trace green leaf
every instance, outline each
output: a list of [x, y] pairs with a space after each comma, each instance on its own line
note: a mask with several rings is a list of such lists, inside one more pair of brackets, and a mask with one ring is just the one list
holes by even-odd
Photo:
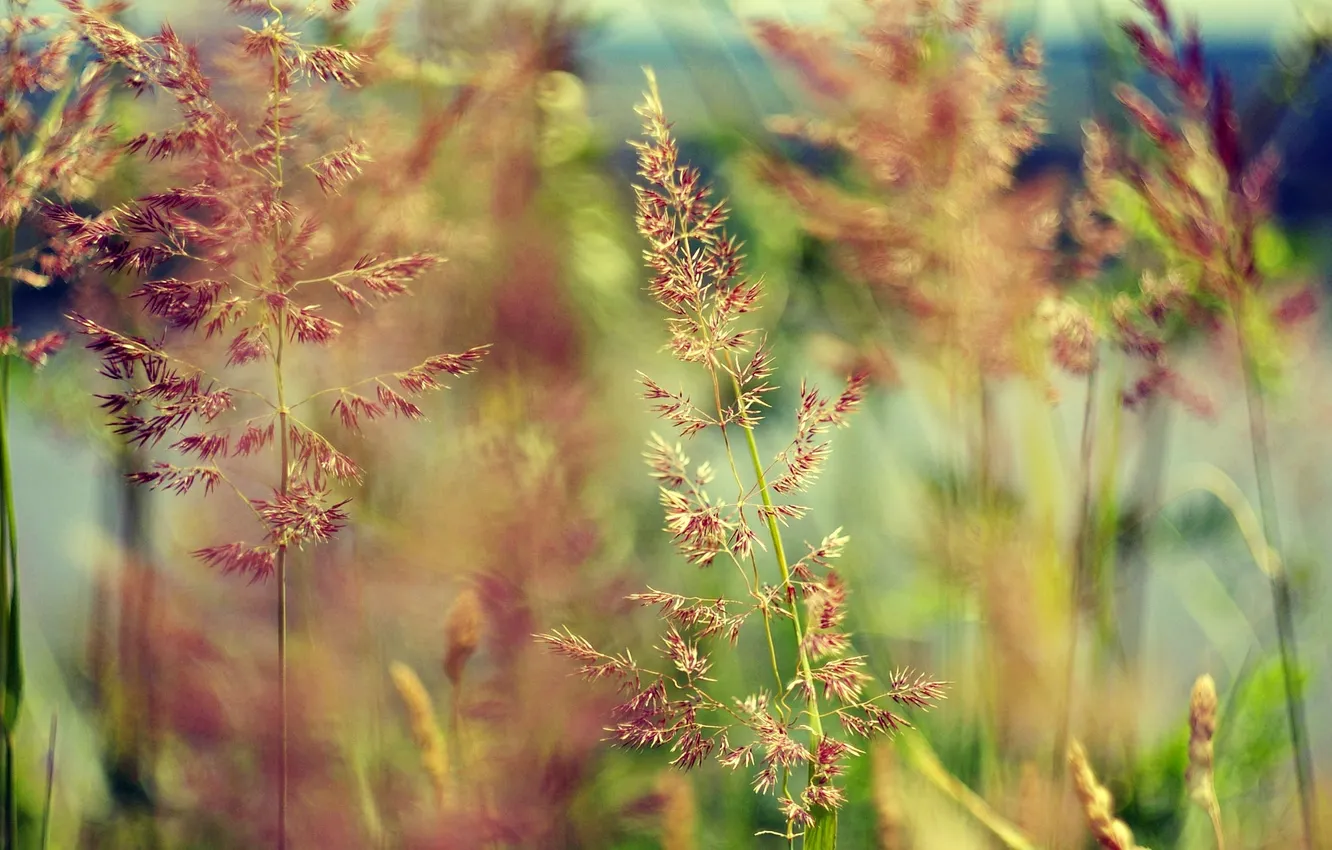
[[807, 829], [804, 834], [803, 844], [804, 850], [835, 850], [837, 841], [837, 811], [830, 809], [815, 809], [813, 812], [814, 824]]
[[[813, 818], [813, 824], [804, 831], [803, 846], [804, 850], [835, 850], [837, 841], [837, 810], [815, 807], [811, 811]], [[815, 771], [815, 765], [811, 762], [809, 769], [809, 779], [813, 783]]]
[[24, 675], [20, 642], [20, 623], [17, 587], [16, 582], [13, 588], [14, 592], [9, 603], [8, 622], [8, 650], [7, 671], [4, 694], [3, 725], [6, 730], [12, 730], [17, 722], [21, 705], [24, 687]]
[[[1230, 710], [1222, 715], [1216, 743], [1216, 786], [1218, 795], [1223, 799], [1239, 796], [1267, 781], [1286, 761], [1289, 751], [1289, 737], [1284, 676], [1279, 655], [1264, 660], [1247, 680], [1238, 685]], [[1301, 691], [1307, 676], [1306, 671], [1300, 670], [1297, 679]]]

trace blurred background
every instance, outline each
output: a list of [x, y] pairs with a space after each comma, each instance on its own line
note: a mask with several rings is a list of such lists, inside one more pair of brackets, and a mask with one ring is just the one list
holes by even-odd
[[[615, 689], [583, 683], [531, 636], [566, 624], [601, 647], [650, 654], [661, 622], [624, 596], [649, 586], [700, 597], [741, 594], [731, 573], [692, 568], [673, 551], [641, 453], [650, 432], [669, 433], [641, 398], [640, 370], [667, 386], [696, 386], [699, 378], [668, 357], [661, 311], [648, 295], [631, 189], [644, 65], [654, 68], [684, 153], [728, 199], [750, 270], [767, 282], [760, 321], [776, 353], [778, 391], [757, 435], [774, 452], [790, 438], [801, 377], [833, 391], [851, 364], [875, 364], [873, 387], [787, 535], [796, 550], [840, 526], [851, 539], [839, 567], [850, 588], [848, 628], [878, 676], [906, 664], [951, 683], [947, 701], [916, 720], [926, 743], [878, 745], [852, 762], [841, 838], [844, 848], [1016, 848], [993, 824], [1006, 821], [1038, 847], [1091, 847], [1068, 783], [1051, 775], [1053, 731], [1063, 723], [1094, 750], [1099, 774], [1144, 847], [1212, 847], [1212, 829], [1186, 792], [1189, 691], [1198, 675], [1213, 675], [1221, 698], [1215, 783], [1231, 848], [1298, 847], [1299, 817], [1271, 592], [1234, 517], [1258, 501], [1242, 379], [1230, 350], [1204, 340], [1181, 345], [1171, 362], [1204, 401], [1191, 409], [1164, 395], [1127, 408], [1119, 400], [1136, 378], [1132, 361], [1111, 355], [1096, 386], [1045, 361], [983, 375], [977, 402], [947, 347], [915, 332], [910, 316], [876, 324], [830, 247], [763, 171], [774, 150], [828, 176], [840, 168], [822, 153], [774, 136], [769, 118], [817, 110], [792, 71], [757, 44], [752, 25], [762, 18], [853, 33], [862, 5], [848, 0], [579, 0], [540, 2], [415, 0], [393, 4], [392, 41], [339, 119], [366, 138], [373, 160], [343, 195], [323, 202], [329, 247], [351, 239], [381, 252], [433, 250], [449, 258], [405, 299], [354, 321], [337, 349], [300, 361], [310, 388], [357, 381], [367, 366], [492, 343], [484, 367], [426, 405], [427, 423], [376, 422], [348, 444], [367, 471], [344, 534], [301, 555], [291, 577], [292, 847], [738, 848], [783, 846], [755, 832], [784, 827], [775, 804], [714, 763], [683, 775], [661, 753], [616, 751], [602, 740]], [[107, 391], [93, 357], [73, 343], [38, 372], [16, 379], [12, 433], [28, 690], [18, 742], [23, 818], [40, 817], [51, 718], [58, 715], [50, 847], [255, 848], [273, 841], [275, 668], [272, 584], [216, 574], [188, 554], [227, 535], [209, 500], [133, 490], [122, 477], [155, 458], [110, 436], [92, 394]], [[1262, 261], [1270, 276], [1327, 290], [1332, 216], [1332, 77], [1324, 66], [1332, 7], [1311, 1], [1180, 0], [1172, 13], [1199, 20], [1210, 60], [1233, 78], [1246, 146], [1276, 145], [1283, 162]], [[1289, 341], [1268, 406], [1272, 461], [1320, 799], [1332, 798], [1332, 704], [1327, 553], [1332, 550], [1332, 356], [1321, 311]], [[1049, 134], [1015, 166], [1011, 202], [1040, 204], [1079, 188], [1083, 120], [1117, 115], [1112, 85], [1142, 78], [1117, 22], [1135, 10], [1128, 1], [1039, 0], [988, 6], [1016, 43], [1029, 34], [1044, 42]], [[15, 319], [28, 335], [62, 327], [71, 308], [141, 321], [121, 279], [19, 290]], [[167, 20], [205, 52], [238, 24], [221, 3], [137, 3], [123, 17], [139, 33]], [[1071, 701], [1064, 701], [1072, 555], [1085, 490], [1100, 558], [1079, 628]], [[395, 664], [409, 668], [431, 699], [449, 762], [442, 792], [423, 763]], [[761, 681], [765, 648], [750, 636], [715, 659], [719, 693], [742, 697]], [[102, 207], [153, 190], [155, 167], [130, 159], [92, 197]], [[126, 139], [170, 111], [166, 101], [117, 95], [110, 108]], [[372, 29], [388, 6], [362, 3], [344, 26]], [[999, 276], [972, 294], [982, 312], [1007, 298]], [[700, 438], [690, 455], [724, 464], [719, 445]], [[1081, 447], [1087, 409], [1098, 423], [1090, 455]]]

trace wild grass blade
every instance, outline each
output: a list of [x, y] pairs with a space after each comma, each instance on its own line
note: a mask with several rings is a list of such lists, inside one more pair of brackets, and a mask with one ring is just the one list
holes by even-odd
[[1299, 791], [1301, 819], [1305, 844], [1309, 850], [1316, 848], [1319, 835], [1316, 786], [1304, 699], [1299, 679], [1298, 647], [1294, 624], [1294, 602], [1282, 555], [1281, 529], [1275, 497], [1268, 443], [1268, 427], [1262, 391], [1249, 350], [1241, 312], [1243, 306], [1237, 298], [1235, 305], [1235, 328], [1245, 385], [1252, 460], [1258, 484], [1259, 510], [1262, 519], [1264, 545], [1262, 562], [1269, 577], [1286, 693], [1286, 703], [1293, 764]]
[[[14, 735], [20, 714], [24, 683], [21, 643], [17, 533], [9, 440], [10, 356], [0, 354], [0, 503], [0, 611], [0, 680], [3, 684], [3, 699], [0, 704], [3, 726], [3, 797], [0, 814], [5, 848], [18, 847], [16, 776]], [[0, 275], [0, 329], [13, 326], [13, 283], [7, 275]], [[16, 227], [6, 227], [0, 235], [0, 256], [7, 265], [15, 249]]]
[[46, 784], [42, 818], [41, 841], [40, 847], [44, 850], [49, 847], [49, 840], [54, 790], [58, 720], [58, 715], [53, 712], [50, 727], [46, 764]]

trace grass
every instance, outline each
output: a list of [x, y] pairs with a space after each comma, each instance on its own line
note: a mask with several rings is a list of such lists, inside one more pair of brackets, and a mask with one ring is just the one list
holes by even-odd
[[[966, 5], [873, 0], [850, 34], [758, 21], [750, 34], [795, 106], [752, 142], [730, 138], [715, 157], [669, 124], [681, 94], [648, 81], [632, 179], [624, 152], [600, 150], [577, 46], [583, 25], [552, 5], [465, 16], [440, 0], [410, 45], [385, 21], [366, 28], [343, 0], [317, 7], [237, 3], [227, 38], [133, 30], [108, 10], [69, 0], [53, 28], [6, 40], [6, 57], [47, 56], [51, 77], [0, 76], [9, 103], [54, 97], [39, 123], [4, 116], [0, 409], [1, 680], [6, 681], [4, 847], [33, 848], [71, 836], [100, 846], [215, 847], [838, 847], [1171, 847], [1320, 846], [1316, 674], [1322, 648], [1302, 617], [1319, 603], [1297, 565], [1323, 541], [1289, 506], [1317, 515], [1319, 469], [1292, 469], [1293, 443], [1320, 428], [1309, 364], [1324, 358], [1318, 300], [1271, 211], [1278, 160], [1246, 146], [1225, 77], [1211, 73], [1197, 35], [1158, 0], [1147, 0], [1114, 37], [1159, 86], [1114, 89], [1121, 122], [1087, 123], [1081, 174], [1015, 176], [1046, 132], [1044, 61], [1038, 42], [1007, 43]], [[90, 634], [93, 700], [59, 705], [60, 746], [21, 717], [17, 519], [28, 482], [13, 480], [12, 416], [18, 403], [54, 421], [59, 374], [29, 374], [60, 342], [12, 331], [14, 287], [51, 280], [91, 352], [57, 355], [88, 392], [68, 441], [105, 424], [135, 447], [128, 482], [155, 492], [141, 542], [157, 568], [145, 594], [132, 570], [113, 572]], [[1272, 615], [1274, 647], [1254, 646], [1260, 677], [1218, 666], [1235, 648], [1216, 621], [1177, 624], [1156, 582], [1180, 556], [1209, 561], [1209, 588], [1184, 588], [1179, 610], [1204, 618], [1210, 593], [1256, 645]], [[1188, 525], [1153, 500], [1183, 484], [1182, 463], [1208, 461], [1201, 483], [1235, 519]], [[669, 434], [647, 443], [648, 480], [632, 470], [647, 423], [631, 384]], [[1245, 548], [1271, 591], [1271, 606], [1249, 604]], [[64, 628], [38, 598], [25, 629]], [[485, 370], [437, 404], [422, 398], [478, 368]], [[74, 529], [54, 507], [36, 528]], [[1244, 396], [1246, 430], [1223, 415]], [[151, 699], [152, 725], [123, 717]], [[108, 96], [120, 128], [99, 124]]]

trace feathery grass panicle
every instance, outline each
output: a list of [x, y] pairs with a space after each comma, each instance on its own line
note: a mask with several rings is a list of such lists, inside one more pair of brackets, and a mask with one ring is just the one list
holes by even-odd
[[969, 376], [1035, 371], [1032, 318], [1041, 299], [1050, 293], [1050, 259], [1059, 221], [1058, 207], [1043, 186], [1017, 186], [1014, 168], [1046, 131], [1042, 50], [1034, 38], [1010, 49], [1000, 26], [979, 4], [932, 0], [869, 0], [860, 37], [847, 44], [802, 26], [766, 20], [757, 26], [757, 39], [778, 63], [794, 69], [822, 111], [820, 120], [783, 116], [769, 122], [776, 133], [845, 157], [862, 180], [831, 180], [787, 159], [766, 159], [762, 175], [792, 201], [810, 234], [829, 243], [835, 259], [860, 289], [858, 302], [872, 305], [871, 317], [897, 319], [922, 352], [963, 359]]
[[[1138, 290], [1119, 294], [1107, 305], [1105, 335], [1130, 355], [1146, 363], [1145, 372], [1123, 396], [1126, 403], [1134, 406], [1156, 392], [1166, 392], [1197, 413], [1211, 414], [1211, 403], [1186, 386], [1169, 362], [1169, 343], [1185, 334], [1212, 333], [1229, 323], [1241, 330], [1263, 328], [1265, 338], [1277, 339], [1315, 313], [1317, 298], [1307, 286], [1287, 287], [1267, 278], [1259, 262], [1258, 244], [1272, 215], [1280, 158], [1272, 147], [1250, 153], [1241, 146], [1239, 120], [1229, 79], [1219, 70], [1209, 72], [1196, 20], [1181, 28], [1171, 23], [1161, 0], [1142, 0], [1146, 21], [1126, 20], [1121, 26], [1142, 67], [1159, 82], [1165, 107], [1127, 83], [1115, 87], [1115, 95], [1132, 125], [1154, 149], [1148, 154], [1112, 138], [1096, 124], [1087, 139], [1089, 193], [1106, 212], [1105, 175], [1108, 171], [1133, 200], [1153, 234], [1148, 241], [1162, 268], [1144, 270]], [[1285, 354], [1272, 342], [1262, 354], [1267, 372]], [[1119, 222], [1142, 233], [1144, 223]]]
[[[89, 219], [69, 207], [48, 207], [47, 219], [71, 246], [88, 257], [91, 270], [131, 272], [145, 278], [133, 294], [149, 317], [170, 333], [155, 341], [129, 336], [79, 314], [71, 317], [104, 362], [104, 375], [127, 384], [126, 391], [99, 396], [117, 434], [149, 449], [164, 443], [186, 463], [158, 462], [131, 480], [155, 489], [235, 492], [257, 520], [262, 539], [208, 546], [194, 553], [204, 562], [255, 580], [266, 579], [289, 550], [331, 538], [348, 518], [333, 490], [362, 480], [361, 467], [306, 422], [308, 406], [323, 403], [349, 433], [359, 433], [361, 423], [391, 416], [419, 420], [425, 412], [412, 400], [474, 370], [487, 347], [427, 358], [415, 366], [293, 399], [289, 362], [296, 346], [333, 346], [344, 330], [313, 298], [343, 299], [355, 308], [399, 296], [440, 261], [424, 252], [394, 258], [365, 254], [349, 268], [324, 269], [312, 246], [325, 226], [317, 213], [326, 188], [351, 180], [364, 151], [356, 145], [330, 154], [340, 167], [302, 140], [299, 129], [314, 119], [311, 106], [298, 99], [298, 81], [356, 87], [354, 73], [367, 58], [356, 50], [303, 44], [281, 15], [269, 18], [260, 32], [243, 26], [227, 60], [238, 85], [266, 105], [256, 115], [243, 104], [225, 103], [207, 78], [200, 54], [165, 24], [158, 35], [143, 39], [83, 0], [65, 0], [80, 35], [107, 62], [124, 66], [133, 89], [154, 88], [173, 98], [182, 121], [167, 130], [134, 138], [128, 149], [171, 164], [169, 186]], [[226, 469], [263, 454], [275, 455], [278, 468], [267, 494], [240, 488]], [[223, 383], [220, 373], [256, 362], [271, 364], [271, 387]], [[182, 357], [186, 334], [195, 334], [200, 344], [217, 337], [228, 341], [215, 366]], [[292, 160], [313, 163], [309, 169], [291, 169]]]
[[[389, 417], [417, 420], [425, 416], [416, 399], [475, 369], [488, 346], [428, 357], [415, 365], [297, 397], [292, 362], [299, 348], [333, 346], [345, 329], [319, 301], [359, 308], [401, 296], [441, 260], [427, 252], [385, 257], [366, 249], [354, 262], [330, 264], [315, 246], [327, 227], [319, 219], [326, 197], [355, 178], [368, 154], [354, 138], [332, 152], [306, 140], [318, 115], [298, 84], [333, 84], [351, 91], [372, 49], [306, 44], [293, 26], [303, 18], [339, 17], [346, 9], [231, 3], [234, 14], [263, 16], [260, 29], [240, 25], [220, 64], [231, 85], [214, 86], [198, 47], [186, 44], [167, 22], [152, 37], [139, 37], [113, 16], [115, 8], [95, 7], [82, 0], [62, 0], [80, 36], [107, 65], [119, 65], [132, 92], [156, 91], [175, 103], [179, 124], [134, 138], [127, 149], [167, 163], [170, 184], [91, 218], [65, 205], [47, 208], [48, 221], [92, 271], [127, 273], [145, 279], [132, 295], [164, 331], [158, 341], [120, 332], [88, 316], [69, 316], [103, 360], [102, 375], [121, 384], [121, 391], [98, 396], [115, 432], [145, 450], [165, 444], [179, 462], [158, 461], [129, 479], [148, 488], [234, 497], [252, 521], [244, 539], [204, 546], [193, 553], [203, 564], [259, 582], [275, 576], [279, 758], [277, 800], [277, 850], [286, 848], [289, 789], [289, 718], [287, 644], [288, 568], [297, 550], [332, 539], [349, 519], [343, 491], [362, 482], [359, 464], [309, 424], [311, 406], [319, 404], [353, 436], [364, 423]], [[251, 474], [260, 461], [269, 464], [266, 477]]]
[[1106, 850], [1148, 850], [1136, 844], [1131, 830], [1126, 823], [1114, 816], [1113, 799], [1109, 791], [1099, 783], [1088, 760], [1086, 752], [1081, 743], [1074, 741], [1069, 744], [1068, 760], [1076, 792], [1090, 830], [1100, 846]]
[[405, 664], [397, 661], [391, 663], [389, 670], [390, 676], [407, 712], [413, 738], [420, 750], [422, 765], [434, 789], [437, 802], [442, 806], [446, 799], [448, 784], [448, 759], [444, 736], [438, 723], [431, 697], [414, 670]]
[[[646, 400], [687, 439], [714, 432], [721, 442], [735, 499], [725, 499], [708, 490], [718, 472], [707, 463], [692, 466], [681, 445], [654, 435], [645, 456], [665, 510], [666, 527], [684, 561], [703, 568], [719, 562], [735, 569], [748, 590], [745, 599], [707, 599], [653, 589], [629, 598], [659, 608], [667, 629], [657, 650], [664, 664], [655, 670], [639, 664], [629, 652], [609, 656], [567, 629], [537, 636], [555, 652], [579, 662], [585, 679], [616, 679], [628, 697], [615, 711], [611, 737], [623, 747], [671, 749], [674, 767], [693, 768], [713, 757], [727, 768], [754, 767], [753, 791], [774, 794], [787, 826], [779, 835], [789, 841], [803, 835], [806, 848], [835, 847], [837, 811], [847, 797], [835, 780], [844, 774], [846, 760], [862, 752], [851, 740], [889, 735], [910, 724], [899, 707], [927, 710], [944, 697], [945, 684], [903, 669], [877, 689], [844, 629], [846, 585], [833, 566], [848, 539], [835, 529], [797, 561], [790, 562], [780, 528], [805, 515], [806, 508], [783, 500], [811, 485], [830, 451], [825, 434], [843, 425], [865, 396], [865, 375], [853, 374], [839, 394], [827, 397], [801, 384], [793, 439], [770, 463], [763, 460], [753, 433], [772, 387], [773, 359], [760, 332], [741, 323], [759, 305], [764, 284], [745, 275], [740, 243], [726, 233], [726, 202], [714, 200], [698, 169], [681, 163], [653, 73], [647, 71], [648, 89], [638, 110], [646, 139], [631, 143], [638, 153], [637, 227], [649, 245], [643, 256], [653, 275], [647, 289], [667, 314], [668, 349], [678, 361], [702, 367], [709, 380], [709, 397], [701, 402], [641, 375]], [[746, 622], [762, 627], [772, 674], [769, 686], [739, 698], [715, 696], [710, 651], [734, 646]], [[784, 670], [778, 657], [776, 620], [788, 620], [793, 663]], [[765, 577], [759, 563], [760, 533], [767, 538], [776, 569]], [[847, 739], [839, 739], [823, 722], [836, 718]], [[794, 784], [800, 772], [807, 776], [802, 790]]]
[[1212, 823], [1218, 850], [1225, 850], [1219, 803], [1214, 787], [1214, 760], [1213, 741], [1217, 726], [1218, 700], [1214, 681], [1210, 675], [1204, 674], [1196, 680], [1191, 693], [1189, 719], [1190, 733], [1188, 753], [1189, 759], [1186, 780], [1191, 799], [1206, 811]]

